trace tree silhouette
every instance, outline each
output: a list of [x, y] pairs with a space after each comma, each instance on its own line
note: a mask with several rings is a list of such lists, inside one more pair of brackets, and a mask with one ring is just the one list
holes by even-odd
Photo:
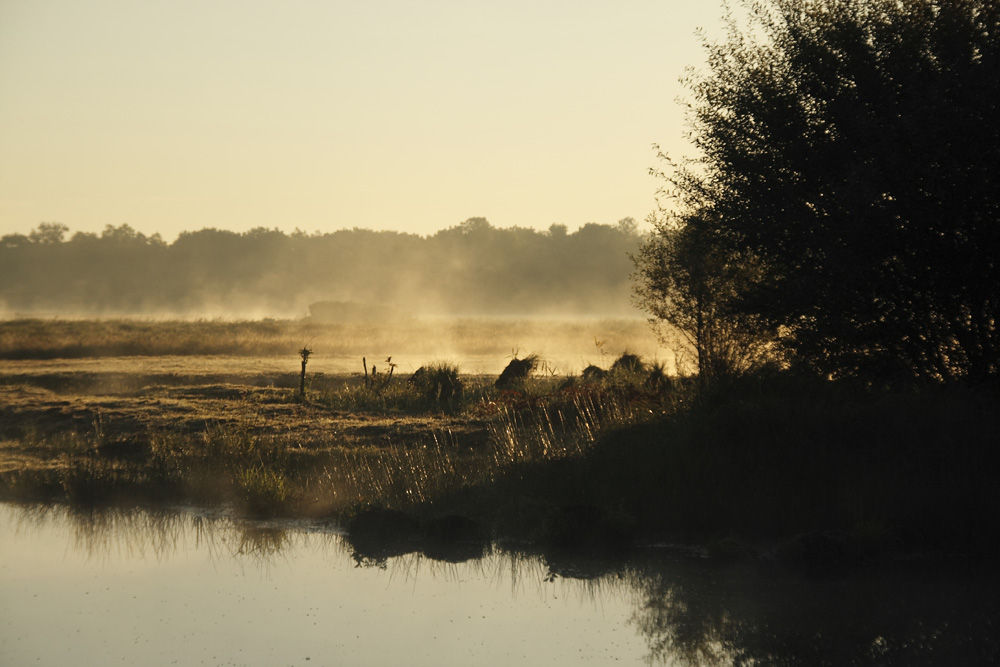
[[890, 380], [981, 381], [996, 377], [1000, 348], [996, 325], [1000, 288], [1000, 226], [1000, 168], [1000, 4], [986, 0], [771, 0], [761, 3], [740, 2], [747, 22], [742, 30], [731, 12], [727, 40], [708, 44], [708, 73], [689, 73], [686, 82], [693, 94], [688, 122], [698, 154], [677, 164], [666, 163], [664, 197], [675, 205], [681, 224], [711, 243], [711, 253], [726, 267], [752, 257], [757, 273], [734, 284], [728, 312], [762, 317], [799, 362], [825, 374]]
[[636, 251], [640, 238], [634, 226], [588, 224], [575, 233], [551, 233], [516, 227], [496, 228], [484, 218], [473, 218], [428, 237], [397, 232], [354, 229], [311, 235], [259, 228], [242, 233], [213, 229], [183, 233], [170, 245], [156, 235], [148, 237], [126, 225], [106, 227], [102, 234], [78, 233], [65, 242], [66, 226], [43, 225], [29, 234], [0, 237], [0, 304], [22, 312], [57, 309], [78, 313], [139, 314], [154, 312], [237, 315], [242, 314], [305, 315], [311, 303], [336, 302], [388, 317], [406, 312], [462, 315], [568, 313], [611, 315], [628, 313], [628, 253]]

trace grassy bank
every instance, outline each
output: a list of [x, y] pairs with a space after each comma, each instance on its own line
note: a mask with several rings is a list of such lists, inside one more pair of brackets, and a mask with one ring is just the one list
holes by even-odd
[[[607, 431], [583, 457], [523, 466], [478, 492], [492, 500], [480, 504], [502, 509], [491, 517], [502, 523], [509, 507], [542, 508], [557, 525], [567, 507], [595, 506], [605, 521], [624, 521], [643, 540], [671, 539], [712, 545], [722, 553], [780, 545], [791, 552], [830, 546], [853, 558], [884, 552], [934, 549], [991, 552], [1000, 546], [1000, 496], [995, 489], [1000, 463], [1000, 402], [996, 396], [957, 389], [907, 393], [874, 393], [815, 382], [776, 377], [764, 382], [751, 381], [709, 394], [685, 396], [685, 402], [655, 418]], [[528, 540], [553, 527], [512, 522]]]
[[849, 558], [898, 550], [952, 549], [989, 552], [997, 548], [1000, 500], [994, 485], [999, 466], [1000, 401], [995, 393], [939, 388], [916, 392], [879, 392], [777, 374], [749, 379], [711, 392], [699, 392], [693, 384], [666, 380], [659, 369], [621, 365], [613, 372], [573, 378], [533, 377], [503, 390], [494, 386], [494, 378], [470, 378], [445, 365], [412, 384], [399, 377], [347, 382], [311, 393], [303, 402], [293, 389], [250, 387], [149, 387], [84, 410], [60, 425], [52, 419], [71, 402], [45, 391], [46, 403], [35, 400], [30, 387], [7, 388], [38, 403], [31, 420], [26, 409], [6, 410], [0, 466], [0, 494], [4, 499], [66, 501], [77, 505], [183, 503], [232, 508], [236, 513], [259, 516], [304, 516], [348, 520], [363, 509], [399, 510], [419, 519], [464, 516], [496, 538], [550, 546], [589, 549], [660, 540], [698, 542], [730, 556], [779, 544], [787, 552], [832, 549]]
[[461, 489], [484, 487], [514, 466], [582, 456], [606, 429], [638, 419], [654, 404], [670, 402], [662, 392], [612, 381], [575, 385], [560, 377], [523, 378], [507, 388], [497, 388], [493, 377], [460, 376], [456, 366], [437, 363], [408, 378], [383, 374], [367, 378], [328, 379], [321, 389], [312, 388], [304, 399], [292, 388], [233, 385], [125, 387], [110, 394], [81, 397], [71, 376], [61, 387], [53, 378], [37, 377], [38, 386], [0, 385], [4, 398], [0, 451], [0, 492], [7, 499], [68, 501], [79, 504], [176, 502], [232, 506], [237, 512], [259, 515], [339, 516], [360, 504], [417, 510]]

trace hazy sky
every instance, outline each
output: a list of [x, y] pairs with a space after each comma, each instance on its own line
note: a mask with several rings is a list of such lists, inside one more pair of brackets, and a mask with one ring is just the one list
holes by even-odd
[[0, 234], [29, 231], [42, 221], [59, 221], [80, 232], [126, 223], [147, 234], [159, 231], [169, 241], [180, 231], [214, 227], [241, 231], [260, 226], [312, 232], [358, 227], [430, 234], [474, 216], [486, 216], [494, 225], [545, 228], [552, 224], [612, 223], [627, 215], [641, 220], [654, 206], [657, 183], [646, 171], [656, 162], [651, 143], [682, 153], [683, 114], [675, 99], [684, 92], [677, 80], [686, 66], [705, 61], [694, 30], [720, 35], [718, 2], [689, 0], [435, 0], [343, 2], [336, 0], [0, 0]]

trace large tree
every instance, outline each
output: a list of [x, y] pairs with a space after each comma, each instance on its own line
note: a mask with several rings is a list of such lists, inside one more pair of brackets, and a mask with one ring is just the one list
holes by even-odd
[[[982, 380], [997, 377], [1000, 348], [996, 324], [1000, 289], [1000, 3], [990, 0], [745, 0], [729, 17], [729, 35], [724, 41], [707, 43], [708, 70], [688, 75], [690, 136], [698, 153], [665, 171], [666, 188], [679, 224], [671, 231], [661, 223], [653, 245], [680, 232], [708, 240], [688, 253], [709, 253], [721, 267], [753, 257], [751, 280], [744, 271], [726, 295], [726, 313], [762, 317], [796, 359], [827, 375], [893, 379]], [[653, 254], [651, 245], [639, 258], [640, 279]]]

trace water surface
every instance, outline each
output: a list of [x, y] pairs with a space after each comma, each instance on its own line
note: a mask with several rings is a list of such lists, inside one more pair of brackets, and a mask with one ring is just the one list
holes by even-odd
[[528, 555], [496, 550], [481, 559], [453, 564], [413, 553], [379, 561], [359, 558], [335, 530], [311, 524], [249, 524], [222, 517], [179, 511], [120, 511], [71, 512], [64, 508], [0, 505], [0, 665], [576, 665], [580, 664], [787, 665], [996, 664], [999, 587], [994, 569], [976, 566], [943, 569], [904, 562], [840, 575], [805, 574], [767, 563], [720, 564], [654, 548], [617, 561], [556, 555]]
[[415, 554], [359, 566], [336, 534], [300, 528], [247, 527], [225, 519], [181, 513], [113, 512], [83, 516], [56, 509], [26, 511], [4, 505], [0, 511], [0, 665], [132, 665], [479, 665], [608, 663], [617, 660], [640, 662], [647, 645], [628, 622], [632, 609], [627, 596], [604, 587], [600, 594], [578, 581], [549, 577], [540, 562], [495, 554], [477, 561], [457, 564], [430, 560]]

